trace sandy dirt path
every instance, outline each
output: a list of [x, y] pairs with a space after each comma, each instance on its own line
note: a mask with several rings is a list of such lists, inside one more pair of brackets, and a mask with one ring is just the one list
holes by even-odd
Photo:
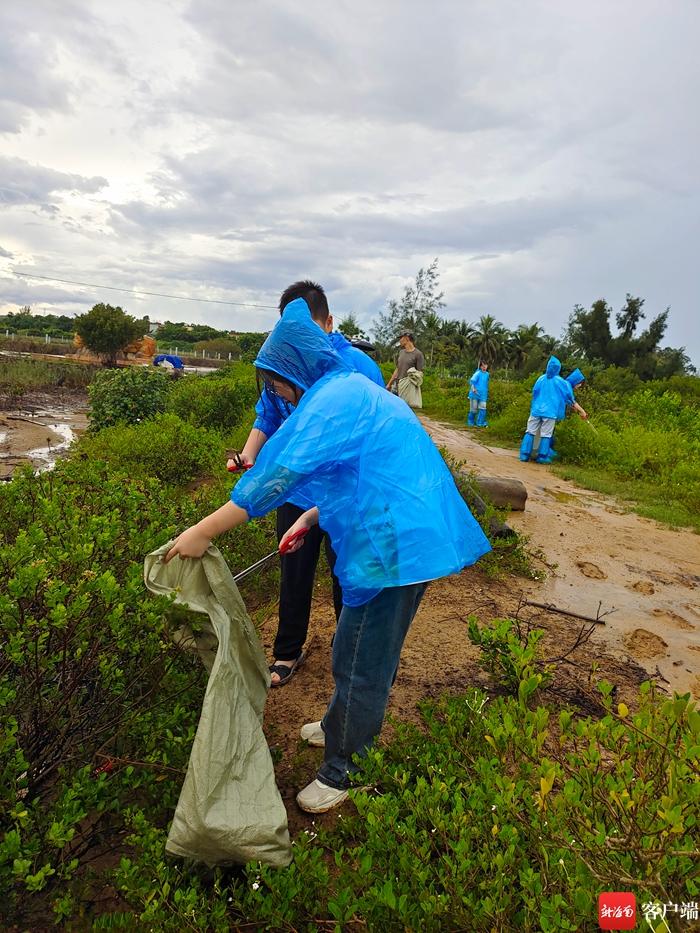
[[517, 451], [488, 446], [488, 432], [476, 434], [424, 418], [423, 423], [438, 446], [443, 447], [477, 474], [516, 478], [524, 482], [529, 493], [525, 512], [511, 512], [508, 523], [530, 537], [530, 547], [542, 551], [548, 575], [544, 582], [523, 582], [523, 589], [532, 599], [595, 617], [600, 602], [603, 611], [614, 608], [599, 636], [614, 655], [632, 657], [653, 675], [658, 669], [670, 688], [700, 697], [700, 536], [686, 530], [671, 530], [656, 522], [625, 511], [615, 500], [564, 481], [546, 466], [519, 462]]

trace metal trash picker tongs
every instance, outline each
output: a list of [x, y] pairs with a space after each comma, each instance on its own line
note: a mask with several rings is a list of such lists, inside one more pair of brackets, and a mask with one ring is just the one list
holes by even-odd
[[277, 549], [232, 577], [236, 583], [255, 571], [260, 570], [278, 556], [286, 554], [294, 543], [304, 537], [307, 533], [309, 529], [303, 528], [295, 532], [281, 544]]

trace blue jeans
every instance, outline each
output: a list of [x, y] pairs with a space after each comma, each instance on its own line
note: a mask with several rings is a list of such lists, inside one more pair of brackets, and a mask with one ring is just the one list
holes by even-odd
[[395, 678], [404, 639], [426, 589], [427, 582], [385, 589], [367, 603], [358, 607], [343, 606], [333, 644], [332, 665], [335, 689], [322, 723], [325, 734], [325, 748], [324, 761], [316, 776], [327, 785], [340, 789], [350, 786], [349, 772], [356, 769], [352, 761], [353, 754], [362, 754], [371, 746], [381, 730], [391, 687]]

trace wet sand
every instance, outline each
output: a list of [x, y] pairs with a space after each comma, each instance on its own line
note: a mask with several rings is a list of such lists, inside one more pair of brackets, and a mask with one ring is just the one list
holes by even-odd
[[87, 428], [87, 408], [84, 402], [79, 400], [53, 405], [48, 398], [26, 407], [0, 411], [0, 479], [9, 478], [18, 467], [29, 464], [37, 471], [52, 469], [57, 459], [67, 451], [74, 439]]
[[476, 435], [481, 444], [465, 430], [421, 418], [435, 442], [478, 474], [516, 478], [524, 482], [529, 493], [525, 512], [512, 512], [508, 520], [515, 529], [529, 536], [531, 548], [542, 551], [547, 577], [543, 583], [529, 582], [523, 587], [529, 598], [591, 616], [613, 609], [598, 634], [619, 657], [630, 656], [654, 675], [658, 671], [672, 689], [700, 696], [700, 536], [686, 529], [674, 530], [625, 510], [616, 500], [581, 488], [556, 476], [547, 466], [520, 462], [517, 451], [488, 446], [488, 431]]

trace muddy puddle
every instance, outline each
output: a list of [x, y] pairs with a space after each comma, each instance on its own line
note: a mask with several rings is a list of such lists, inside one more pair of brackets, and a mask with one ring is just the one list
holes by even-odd
[[38, 473], [52, 469], [59, 458], [64, 455], [74, 441], [87, 427], [87, 407], [82, 401], [59, 404], [52, 404], [47, 400], [35, 405], [0, 411], [0, 479], [8, 480], [18, 467], [30, 464]]

